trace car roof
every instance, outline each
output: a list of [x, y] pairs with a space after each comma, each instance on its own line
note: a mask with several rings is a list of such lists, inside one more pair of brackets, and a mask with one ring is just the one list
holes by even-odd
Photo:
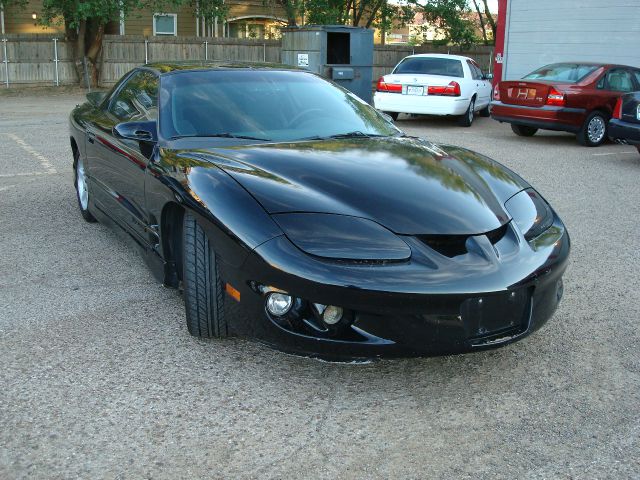
[[473, 58], [464, 56], [457, 55], [443, 54], [416, 54], [410, 55], [405, 58], [445, 58], [464, 61], [465, 60], [471, 60], [475, 61]]
[[142, 68], [152, 69], [161, 75], [197, 70], [201, 71], [206, 70], [229, 70], [233, 69], [246, 70], [275, 70], [306, 71], [297, 67], [275, 63], [261, 62], [222, 61], [221, 61], [169, 61], [165, 62], [157, 62], [145, 64]]

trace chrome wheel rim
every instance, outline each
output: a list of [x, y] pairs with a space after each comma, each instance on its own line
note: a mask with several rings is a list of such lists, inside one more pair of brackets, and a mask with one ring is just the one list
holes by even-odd
[[474, 100], [472, 100], [469, 107], [469, 114], [468, 112], [469, 119], [469, 123], [472, 123], [474, 116], [475, 103]]
[[76, 180], [78, 196], [79, 201], [80, 205], [83, 210], [87, 210], [88, 202], [88, 192], [86, 175], [84, 165], [82, 159], [78, 159], [76, 170]]
[[603, 118], [599, 116], [594, 116], [590, 121], [588, 125], [588, 136], [589, 140], [593, 143], [598, 143], [604, 138], [605, 132], [605, 123]]

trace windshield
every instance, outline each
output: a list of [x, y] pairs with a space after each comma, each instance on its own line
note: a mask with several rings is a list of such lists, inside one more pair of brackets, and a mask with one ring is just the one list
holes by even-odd
[[462, 64], [460, 60], [446, 58], [432, 57], [407, 57], [397, 66], [393, 73], [396, 74], [424, 74], [463, 78], [464, 76]]
[[276, 141], [291, 141], [352, 133], [359, 136], [383, 136], [398, 135], [400, 131], [372, 107], [354, 95], [312, 74], [304, 72], [267, 70], [210, 70], [185, 72], [164, 76], [161, 81], [160, 132], [167, 139], [185, 136], [213, 136], [246, 138]]
[[538, 80], [561, 81], [565, 82], [576, 83], [599, 68], [597, 65], [571, 64], [563, 63], [561, 64], [554, 64], [545, 66], [523, 77], [523, 79]]

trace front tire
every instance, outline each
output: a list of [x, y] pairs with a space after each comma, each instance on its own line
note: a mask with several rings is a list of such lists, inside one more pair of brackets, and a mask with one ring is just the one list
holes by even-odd
[[582, 127], [577, 135], [577, 140], [581, 145], [589, 147], [596, 147], [602, 145], [607, 140], [608, 130], [608, 116], [602, 112], [596, 111], [590, 114], [586, 119]]
[[80, 212], [85, 221], [90, 223], [94, 223], [97, 221], [90, 211], [89, 206], [90, 190], [84, 162], [77, 151], [74, 151], [74, 184], [76, 191], [76, 196]]
[[459, 117], [458, 122], [459, 125], [465, 127], [470, 127], [473, 122], [475, 111], [475, 97], [471, 99], [471, 100], [467, 110], [463, 115]]
[[187, 328], [190, 334], [197, 337], [209, 338], [214, 337], [225, 337], [229, 334], [224, 312], [224, 291], [218, 268], [218, 260], [206, 234], [190, 212], [185, 212], [183, 223], [183, 281]]
[[526, 137], [530, 137], [534, 135], [535, 135], [538, 130], [537, 128], [528, 126], [515, 124], [511, 124], [511, 128], [514, 133], [519, 136]]
[[487, 106], [480, 110], [479, 113], [480, 116], [485, 118], [490, 117], [490, 108], [488, 104]]

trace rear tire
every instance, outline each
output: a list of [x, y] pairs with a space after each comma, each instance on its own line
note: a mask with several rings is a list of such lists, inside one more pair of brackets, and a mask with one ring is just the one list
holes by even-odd
[[74, 184], [76, 191], [76, 196], [80, 212], [85, 221], [90, 223], [94, 223], [97, 221], [90, 211], [89, 207], [90, 189], [83, 158], [80, 158], [78, 151], [74, 149], [73, 155], [74, 157]]
[[467, 110], [463, 115], [458, 118], [458, 125], [465, 127], [470, 127], [473, 122], [475, 111], [475, 97], [471, 99], [471, 100]]
[[519, 136], [526, 137], [531, 137], [535, 135], [538, 130], [538, 128], [521, 125], [515, 124], [511, 124], [511, 128], [514, 133]]
[[589, 147], [596, 147], [601, 145], [608, 139], [608, 124], [609, 118], [605, 113], [598, 111], [593, 111], [586, 119], [581, 129], [577, 134], [577, 140], [581, 145]]
[[183, 223], [183, 279], [186, 320], [189, 333], [194, 336], [207, 338], [216, 337], [225, 337], [229, 334], [224, 312], [224, 289], [219, 275], [218, 262], [215, 252], [211, 246], [208, 238], [194, 217], [190, 212], [185, 212]]
[[387, 115], [388, 115], [395, 121], [397, 120], [399, 113], [397, 112], [383, 112]]
[[479, 111], [479, 115], [482, 117], [490, 117], [490, 109], [488, 104], [487, 106]]

